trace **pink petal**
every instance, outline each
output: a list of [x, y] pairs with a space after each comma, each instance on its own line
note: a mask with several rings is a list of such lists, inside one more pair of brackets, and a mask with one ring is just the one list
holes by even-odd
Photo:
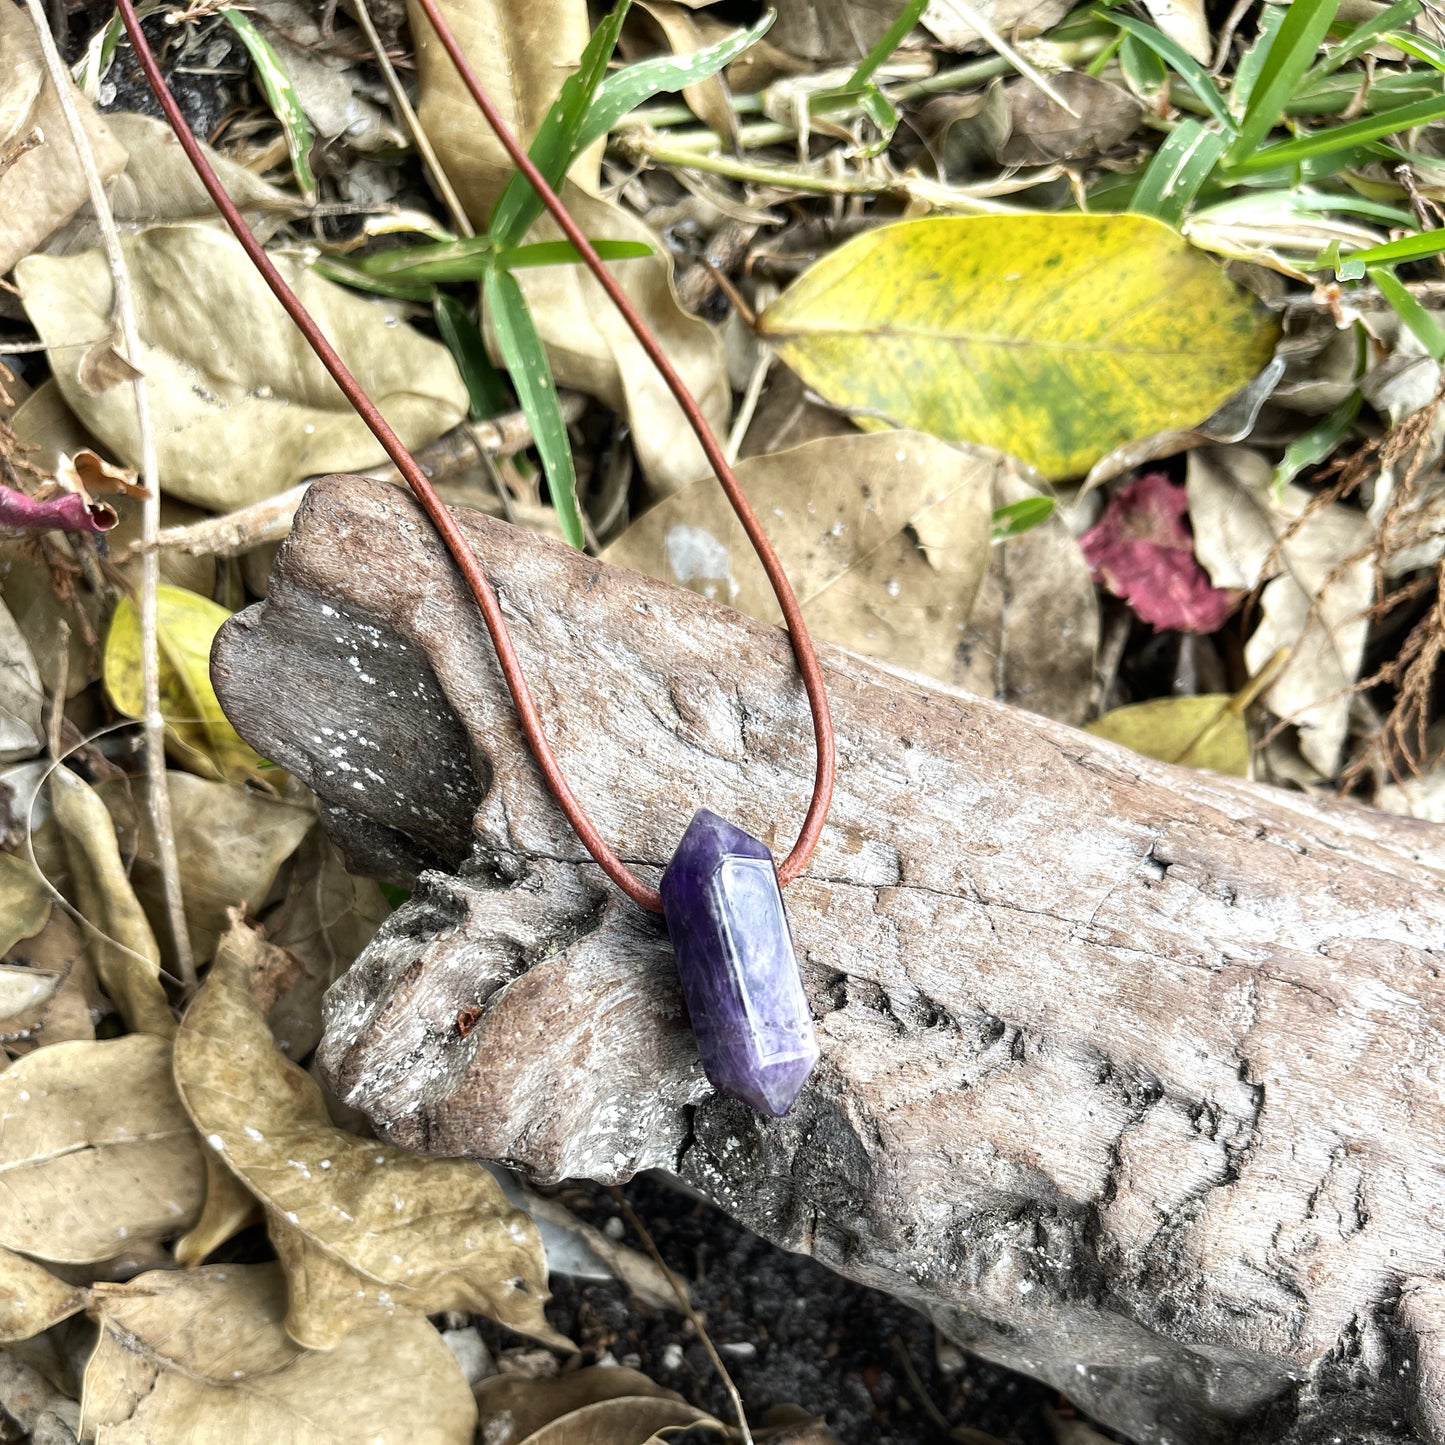
[[1160, 629], [1204, 633], [1219, 630], [1234, 607], [1234, 594], [1214, 587], [1193, 554], [1192, 535], [1185, 521], [1188, 508], [1187, 491], [1161, 473], [1146, 473], [1113, 494], [1096, 524], [1079, 541], [1096, 581], [1127, 602], [1141, 619]]

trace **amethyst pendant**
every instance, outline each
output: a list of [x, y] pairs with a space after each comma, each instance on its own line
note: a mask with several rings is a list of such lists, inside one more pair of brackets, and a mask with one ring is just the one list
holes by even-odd
[[790, 1109], [819, 1056], [810, 1011], [802, 985], [774, 862], [766, 845], [709, 810], [696, 813], [661, 880], [660, 890], [684, 996], [707, 1077], [718, 1090], [744, 1101], [763, 1114], [780, 1117]]

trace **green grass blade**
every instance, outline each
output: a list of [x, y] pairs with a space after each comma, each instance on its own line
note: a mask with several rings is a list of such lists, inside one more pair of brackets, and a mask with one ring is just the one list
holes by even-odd
[[322, 256], [312, 262], [311, 269], [326, 278], [370, 294], [429, 304], [432, 298], [432, 288], [428, 285], [412, 284], [370, 275], [355, 263], [344, 258]]
[[1445, 71], [1445, 49], [1425, 37], [1406, 33], [1392, 33], [1386, 37], [1386, 42], [1423, 61], [1438, 71]]
[[1169, 134], [1143, 173], [1128, 208], [1135, 213], [1150, 215], [1177, 227], [1200, 190], [1216, 167], [1226, 145], [1224, 136], [1195, 119], [1185, 119]]
[[[393, 248], [373, 254], [352, 264], [371, 279], [412, 286], [468, 283], [482, 280], [489, 269], [496, 267], [509, 270], [530, 266], [580, 263], [580, 256], [570, 242], [560, 241], [518, 246], [498, 246], [490, 237], [482, 236], [423, 246]], [[594, 239], [592, 245], [603, 260], [624, 260], [652, 254], [653, 248], [643, 242]]]
[[1270, 39], [1236, 134], [1227, 151], [1230, 160], [1250, 155], [1279, 122], [1295, 89], [1312, 64], [1338, 8], [1339, 0], [1292, 0]]
[[1445, 96], [1437, 95], [1420, 101], [1339, 126], [1322, 129], [1267, 148], [1241, 160], [1230, 169], [1230, 176], [1245, 176], [1299, 163], [1305, 160], [1347, 150], [1445, 117]]
[[469, 395], [469, 414], [474, 419], [488, 419], [508, 409], [509, 401], [501, 379], [487, 354], [480, 330], [459, 300], [443, 292], [437, 292], [433, 305], [434, 317], [443, 340], [452, 354]]
[[[618, 0], [614, 10], [600, 22], [583, 52], [578, 70], [563, 82], [557, 97], [544, 118], [529, 149], [529, 156], [550, 186], [557, 189], [570, 166], [589, 143], [584, 134], [584, 124], [616, 46], [631, 0]], [[524, 176], [517, 172], [510, 179], [491, 213], [489, 231], [499, 244], [518, 244], [542, 211], [542, 202]]]
[[518, 283], [512, 275], [492, 268], [484, 278], [485, 303], [502, 356], [522, 410], [530, 425], [565, 539], [580, 550], [584, 545], [584, 533], [576, 493], [576, 478], [567, 430], [546, 356]]
[[1410, 329], [1436, 362], [1445, 362], [1445, 329], [1435, 315], [1424, 308], [1400, 281], [1389, 266], [1370, 267], [1368, 275], [1406, 326]]
[[[495, 264], [502, 270], [511, 271], [531, 267], [580, 264], [583, 259], [570, 241], [553, 241], [500, 248], [496, 253]], [[608, 261], [644, 258], [654, 254], [654, 248], [645, 242], [591, 238], [591, 245], [601, 260]]]
[[[1419, 0], [1398, 0], [1392, 5], [1369, 20], [1355, 26], [1309, 73], [1310, 79], [1323, 78], [1360, 56], [1394, 29], [1409, 23], [1419, 15], [1423, 8]], [[1398, 43], [1392, 38], [1389, 43]]]
[[1301, 471], [1326, 459], [1343, 440], [1359, 413], [1362, 403], [1361, 393], [1355, 389], [1344, 402], [1292, 441], [1275, 469], [1272, 486], [1276, 500], [1281, 498], [1286, 487]]
[[1208, 112], [1232, 135], [1234, 130], [1234, 123], [1223, 97], [1206, 70], [1176, 42], [1151, 25], [1130, 15], [1113, 12], [1100, 12], [1101, 18], [1131, 34], [1152, 50], [1186, 82]]
[[918, 22], [930, 0], [910, 0], [904, 9], [854, 70], [844, 88], [858, 89], [869, 83], [878, 70], [892, 55]]
[[243, 12], [232, 9], [221, 12], [251, 57], [263, 93], [283, 130], [294, 176], [303, 198], [308, 204], [314, 204], [317, 192], [316, 182], [309, 158], [314, 136], [293, 85], [273, 47]]
[[1273, 41], [1286, 17], [1287, 11], [1281, 4], [1267, 3], [1261, 7], [1259, 29], [1254, 41], [1245, 51], [1240, 59], [1229, 87], [1228, 101], [1231, 112], [1238, 121], [1244, 114], [1256, 83], [1268, 57]]
[[1411, 235], [1394, 241], [1351, 253], [1344, 259], [1352, 263], [1359, 263], [1367, 266], [1419, 260], [1445, 252], [1445, 228]]
[[581, 131], [580, 150], [606, 134], [626, 115], [657, 94], [674, 92], [716, 74], [758, 41], [772, 25], [775, 15], [770, 10], [757, 24], [726, 37], [685, 57], [660, 57], [636, 62], [609, 76], [602, 82], [588, 110]]

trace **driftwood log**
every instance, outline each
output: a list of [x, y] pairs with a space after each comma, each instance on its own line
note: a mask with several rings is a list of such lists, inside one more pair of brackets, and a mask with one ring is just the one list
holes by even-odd
[[[1354, 807], [1156, 764], [1052, 722], [825, 649], [842, 765], [832, 818], [811, 867], [788, 898], [824, 1058], [791, 1116], [770, 1122], [709, 1090], [692, 1047], [663, 930], [606, 885], [545, 793], [520, 737], [484, 632], [442, 549], [408, 496], [382, 483], [336, 477], [314, 485], [275, 564], [268, 599], [227, 624], [213, 654], [217, 688], [240, 733], [319, 793], [333, 834], [361, 868], [417, 881], [416, 892], [331, 994], [321, 1064], [340, 1095], [393, 1141], [422, 1152], [504, 1159], [537, 1177], [618, 1180], [652, 1166], [683, 1178], [761, 1235], [916, 1304], [965, 1347], [1050, 1382], [1102, 1420], [1145, 1442], [1445, 1440], [1445, 849], [1440, 831]], [[496, 582], [557, 751], [591, 815], [641, 871], [659, 870], [696, 806], [705, 803], [784, 848], [804, 811], [813, 766], [805, 706], [783, 634], [717, 605], [477, 516], [463, 522]]]

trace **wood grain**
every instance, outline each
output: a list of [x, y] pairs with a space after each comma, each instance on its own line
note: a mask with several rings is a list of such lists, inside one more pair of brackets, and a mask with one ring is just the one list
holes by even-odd
[[[788, 900], [824, 1058], [791, 1116], [771, 1122], [710, 1091], [698, 1065], [660, 925], [608, 889], [543, 791], [518, 735], [483, 632], [440, 547], [408, 497], [379, 482], [331, 477], [312, 486], [273, 572], [268, 600], [223, 628], [212, 663], [223, 704], [243, 736], [319, 792], [334, 836], [364, 865], [416, 880], [416, 891], [331, 994], [320, 1063], [340, 1096], [406, 1148], [508, 1160], [539, 1178], [623, 1179], [648, 1166], [674, 1172], [765, 1237], [914, 1303], [969, 1349], [1051, 1382], [1092, 1413], [1145, 1442], [1445, 1440], [1445, 1264], [1438, 1225], [1444, 1197], [1445, 852], [1440, 831], [1382, 814], [1155, 763], [1027, 712], [930, 685], [835, 649], [824, 652], [841, 754], [837, 801], [819, 850]], [[812, 783], [807, 711], [782, 634], [722, 607], [478, 516], [465, 525], [496, 583], [560, 758], [597, 822], [644, 874], [660, 869], [697, 805], [711, 806], [785, 851]], [[464, 1038], [456, 1018], [482, 1010]]]

